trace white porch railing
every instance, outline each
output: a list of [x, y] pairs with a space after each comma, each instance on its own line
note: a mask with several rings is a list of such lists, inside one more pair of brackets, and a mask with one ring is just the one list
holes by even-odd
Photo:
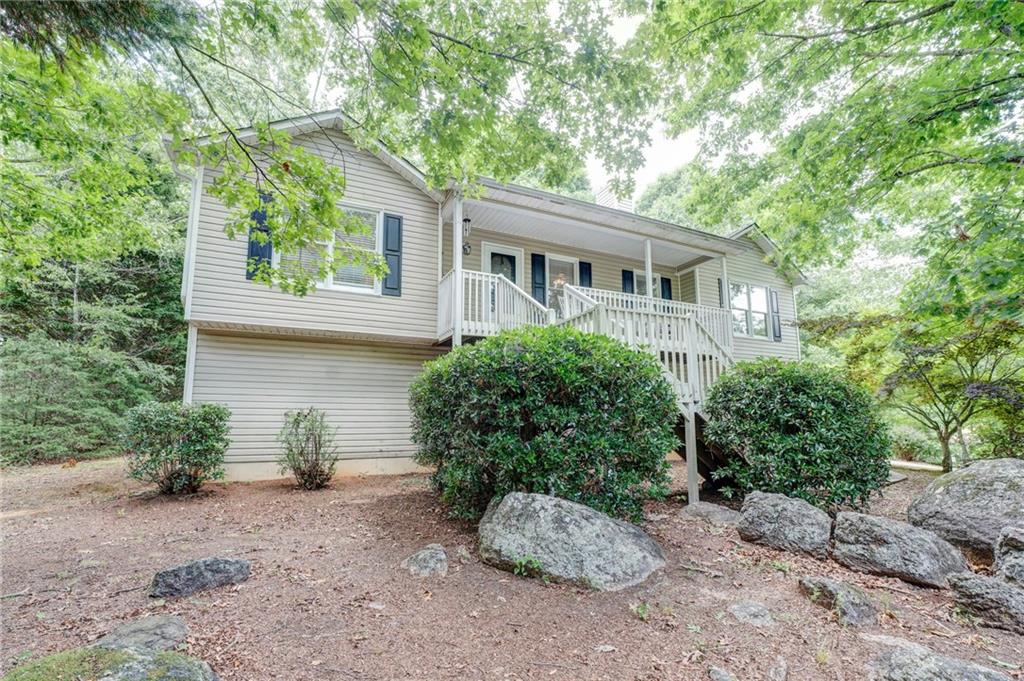
[[724, 350], [731, 354], [732, 350], [732, 329], [731, 312], [722, 308], [625, 293], [582, 287], [571, 287], [595, 303], [602, 303], [613, 309], [638, 310], [680, 315], [693, 314], [696, 320], [700, 322]]
[[[550, 311], [503, 275], [462, 270], [462, 307], [461, 332], [468, 336], [488, 336], [496, 334], [503, 330], [533, 325], [540, 326], [549, 324]], [[457, 285], [453, 271], [449, 271], [442, 279], [439, 286], [438, 323], [438, 337], [442, 338], [451, 335], [454, 329], [454, 296]]]
[[[479, 337], [493, 335], [503, 330], [532, 325], [567, 325], [585, 332], [603, 334], [617, 339], [633, 347], [651, 352], [659, 359], [682, 404], [697, 406], [704, 400], [707, 391], [733, 362], [731, 351], [731, 325], [728, 311], [692, 304], [568, 285], [564, 287], [561, 301], [563, 318], [556, 320], [553, 310], [546, 308], [504, 276], [471, 271], [462, 271], [462, 335]], [[456, 281], [453, 272], [448, 272], [439, 283], [438, 330], [440, 339], [451, 335], [454, 329]]]

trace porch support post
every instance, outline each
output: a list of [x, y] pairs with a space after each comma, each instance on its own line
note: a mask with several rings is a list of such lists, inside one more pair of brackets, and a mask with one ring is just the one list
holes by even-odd
[[652, 259], [652, 243], [650, 239], [644, 239], [645, 276], [647, 289], [646, 294], [649, 297], [654, 297], [653, 268]]
[[729, 285], [726, 261], [725, 255], [720, 258], [721, 266], [722, 290], [723, 298], [721, 302], [724, 309], [731, 309], [731, 304], [730, 300], [731, 296]]
[[456, 193], [454, 200], [452, 223], [452, 272], [453, 280], [452, 303], [453, 325], [452, 344], [453, 348], [462, 344], [462, 328], [464, 308], [463, 302], [464, 288], [462, 272], [463, 268], [463, 199], [461, 193]]
[[691, 505], [699, 501], [698, 469], [696, 447], [696, 414], [692, 400], [686, 406], [684, 414], [686, 419], [685, 438], [686, 467], [687, 471], [687, 504]]

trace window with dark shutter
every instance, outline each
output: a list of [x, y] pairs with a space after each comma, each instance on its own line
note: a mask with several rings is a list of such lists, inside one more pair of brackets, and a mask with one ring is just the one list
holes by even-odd
[[776, 289], [769, 289], [772, 339], [776, 342], [781, 342], [782, 338], [781, 321], [778, 293]]
[[[271, 267], [273, 251], [268, 224], [266, 224], [267, 214], [266, 208], [264, 207], [251, 213], [252, 224], [250, 226], [248, 236], [248, 249], [246, 265], [246, 278], [252, 280], [262, 266]], [[264, 204], [272, 200], [270, 196], [265, 194], [260, 196]]]
[[383, 228], [383, 255], [389, 270], [382, 283], [382, 294], [388, 296], [401, 296], [402, 255], [402, 235], [403, 221], [400, 216], [385, 214]]
[[622, 269], [622, 292], [631, 294], [635, 292], [634, 281], [634, 272], [631, 270]]
[[579, 270], [579, 282], [581, 287], [590, 288], [592, 287], [592, 268], [591, 263], [582, 261], [578, 262]]
[[661, 296], [663, 299], [670, 300], [672, 299], [672, 283], [670, 278], [664, 276], [660, 278], [661, 286]]
[[531, 254], [531, 276], [532, 296], [540, 303], [546, 306], [546, 266], [544, 254]]

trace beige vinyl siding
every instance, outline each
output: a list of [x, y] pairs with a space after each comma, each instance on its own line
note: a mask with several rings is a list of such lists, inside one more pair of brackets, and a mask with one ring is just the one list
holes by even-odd
[[[744, 238], [739, 241], [746, 247], [742, 254], [726, 256], [727, 275], [730, 282], [763, 285], [778, 290], [782, 335], [782, 341], [778, 342], [768, 339], [733, 335], [733, 353], [736, 360], [746, 360], [766, 356], [797, 360], [800, 354], [798, 332], [794, 325], [796, 318], [796, 310], [793, 286], [771, 265], [764, 261], [764, 254], [760, 248], [748, 239]], [[721, 264], [717, 260], [699, 266], [701, 304], [719, 306], [719, 294], [718, 281], [721, 276]]]
[[342, 459], [410, 457], [416, 449], [410, 440], [409, 384], [422, 368], [423, 363], [437, 356], [440, 350], [393, 345], [323, 342], [222, 335], [200, 331], [197, 338], [192, 401], [225, 403], [231, 410], [231, 445], [227, 454], [227, 463], [271, 462], [279, 453], [277, 437], [286, 410], [315, 406], [326, 411], [331, 424], [338, 428], [338, 442]]
[[680, 290], [678, 297], [681, 301], [696, 303], [696, 280], [697, 272], [695, 268], [689, 272], [684, 273], [678, 277]]
[[[465, 241], [471, 244], [471, 253], [463, 256], [463, 269], [484, 272], [481, 261], [482, 245], [484, 241], [495, 244], [519, 248], [524, 250], [523, 281], [516, 283], [529, 294], [532, 290], [532, 254], [551, 254], [576, 258], [592, 264], [592, 287], [612, 291], [622, 291], [622, 269], [631, 269], [643, 272], [644, 264], [640, 247], [635, 260], [618, 255], [573, 249], [566, 246], [489, 231], [474, 225], [469, 238]], [[447, 224], [444, 237], [443, 271], [451, 270], [451, 226]], [[680, 300], [679, 285], [672, 268], [654, 267], [654, 273], [670, 277], [672, 281], [673, 299]], [[656, 290], [654, 294], [660, 298], [660, 290]]]
[[232, 240], [223, 233], [226, 209], [208, 190], [218, 171], [206, 168], [198, 225], [193, 292], [188, 311], [189, 319], [199, 322], [218, 322], [283, 328], [314, 329], [403, 338], [421, 338], [426, 342], [436, 340], [438, 204], [373, 155], [358, 149], [341, 134], [332, 130], [299, 136], [295, 141], [344, 169], [347, 184], [343, 203], [379, 210], [403, 217], [402, 290], [400, 297], [323, 289], [301, 298], [246, 280], [245, 271], [248, 248], [246, 234]]

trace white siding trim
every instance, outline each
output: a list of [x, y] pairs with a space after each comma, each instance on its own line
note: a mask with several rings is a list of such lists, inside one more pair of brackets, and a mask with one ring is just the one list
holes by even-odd
[[200, 217], [201, 198], [203, 189], [204, 167], [198, 166], [193, 178], [190, 201], [186, 240], [186, 247], [182, 280], [182, 300], [184, 307], [184, 317], [186, 321], [190, 318], [192, 297], [195, 275], [195, 265]]
[[183, 403], [191, 405], [195, 374], [195, 363], [197, 344], [197, 328], [191, 324], [188, 329], [186, 362], [183, 392]]

